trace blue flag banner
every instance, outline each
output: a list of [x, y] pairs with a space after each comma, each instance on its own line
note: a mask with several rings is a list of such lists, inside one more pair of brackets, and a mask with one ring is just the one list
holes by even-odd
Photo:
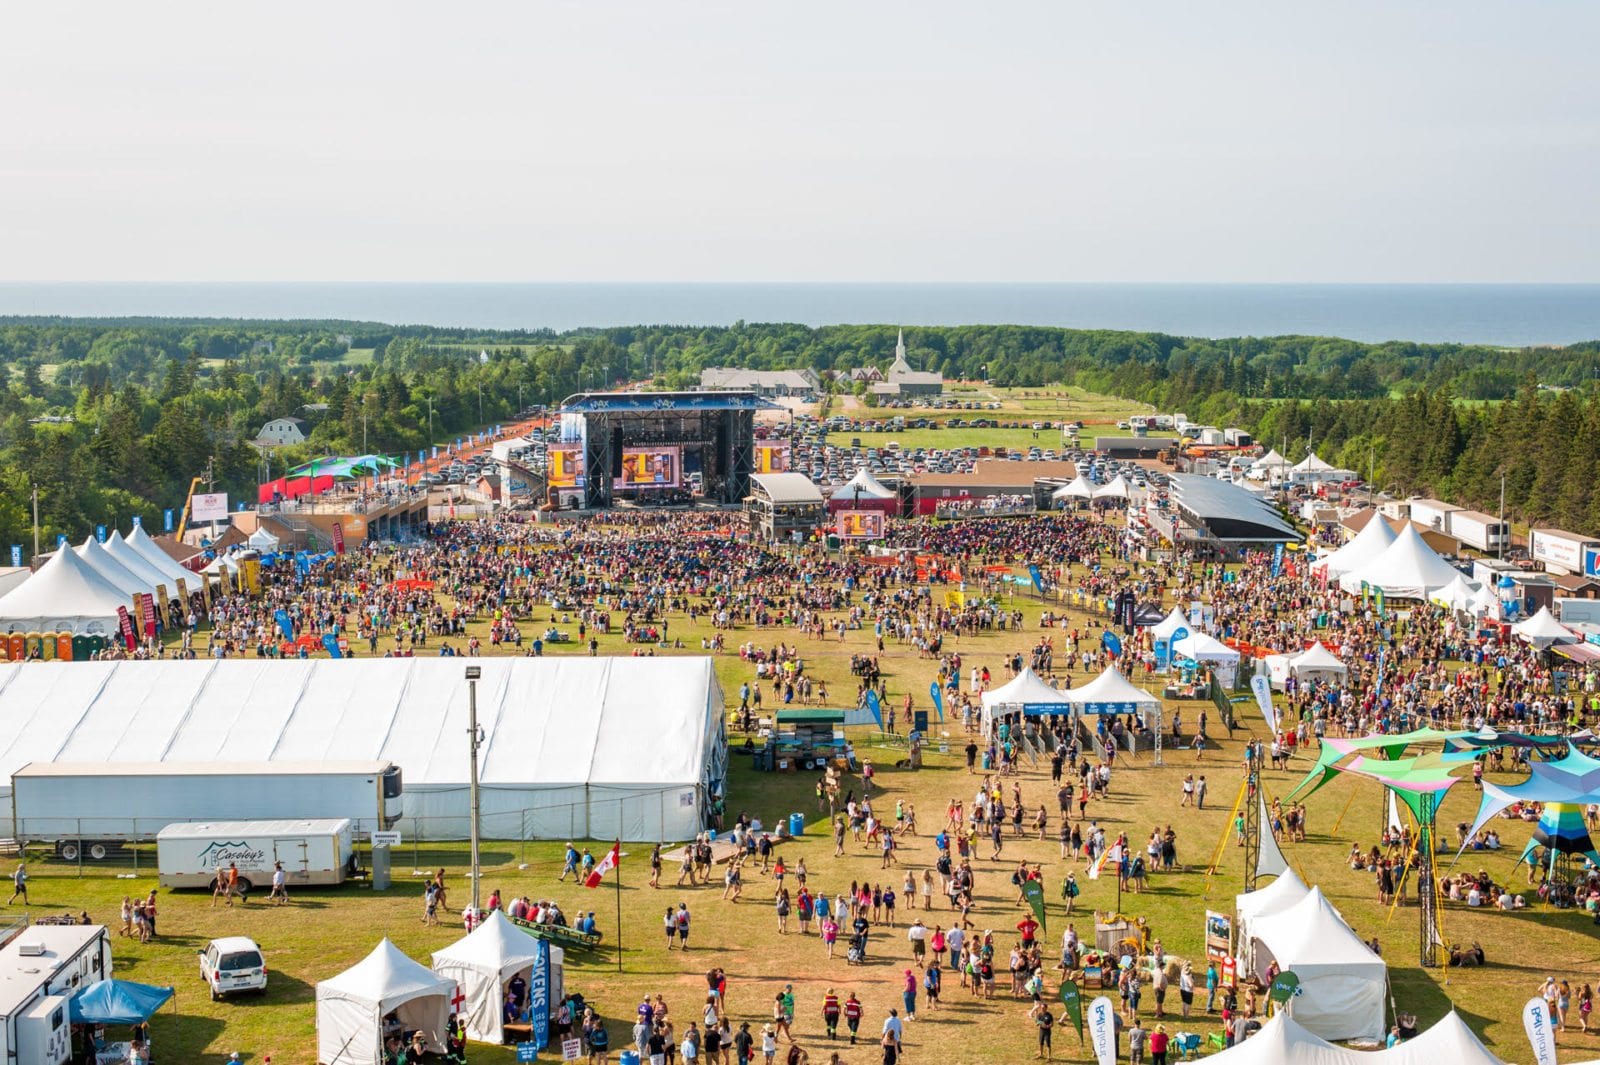
[[105, 543], [107, 539], [107, 529], [105, 525], [101, 524], [96, 526], [96, 538], [99, 543]]
[[174, 531], [175, 523], [175, 513], [173, 509], [169, 508], [164, 510], [163, 518], [164, 532], [170, 532]]
[[1170, 637], [1157, 637], [1153, 643], [1153, 649], [1155, 661], [1155, 666], [1158, 671], [1166, 671], [1170, 660]]
[[535, 939], [535, 959], [529, 978], [529, 1018], [534, 1041], [541, 1050], [547, 1043], [550, 1015], [550, 968], [549, 943], [542, 939]]
[[1102, 635], [1102, 643], [1112, 656], [1116, 657], [1120, 657], [1122, 650], [1121, 640], [1110, 630], [1103, 630]]
[[1280, 543], [1275, 545], [1273, 557], [1271, 572], [1273, 578], [1279, 577], [1281, 573], [1285, 550], [1284, 544]]
[[311, 561], [307, 553], [303, 552], [296, 552], [294, 556], [295, 566], [297, 572], [303, 575], [309, 575], [311, 567]]
[[22, 563], [22, 545], [15, 544], [11, 546], [11, 565], [15, 568], [21, 567]]
[[944, 720], [943, 696], [936, 681], [930, 684], [930, 693], [940, 721]]
[[865, 695], [866, 704], [881, 732], [884, 727], [881, 704], [875, 691], [869, 688]]
[[63, 548], [67, 545], [67, 538], [65, 534], [58, 534], [56, 542], [57, 551]]
[[1036, 590], [1042, 597], [1045, 593], [1041, 571], [1035, 563], [1028, 566], [1028, 571]]
[[337, 659], [342, 659], [343, 655], [340, 649], [336, 635], [332, 633], [327, 633], [322, 638], [322, 642], [332, 658]]
[[275, 612], [275, 620], [283, 634], [285, 639], [292, 641], [294, 638], [294, 634], [292, 621], [286, 611], [280, 609]]
[[131, 519], [131, 524], [133, 528], [138, 528], [142, 527], [142, 517], [138, 515], [134, 515]]
[[1377, 656], [1377, 672], [1374, 693], [1375, 697], [1381, 697], [1383, 689], [1383, 684], [1385, 664], [1385, 648], [1380, 647]]

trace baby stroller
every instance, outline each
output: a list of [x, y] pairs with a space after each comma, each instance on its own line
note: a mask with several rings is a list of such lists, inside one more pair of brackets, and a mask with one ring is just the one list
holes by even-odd
[[852, 936], [847, 953], [847, 964], [864, 964], [866, 959], [867, 941], [866, 935], [858, 933]]

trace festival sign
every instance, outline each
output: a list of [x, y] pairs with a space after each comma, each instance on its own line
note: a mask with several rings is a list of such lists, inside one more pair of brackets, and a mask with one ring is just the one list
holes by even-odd
[[339, 555], [343, 555], [346, 549], [343, 529], [342, 524], [338, 522], [333, 522], [331, 529], [331, 535], [335, 553]]
[[836, 516], [836, 535], [841, 539], [858, 540], [881, 539], [884, 534], [884, 514], [878, 511], [864, 510], [840, 510]]
[[154, 638], [156, 634], [156, 627], [157, 623], [154, 605], [154, 597], [148, 593], [138, 593], [137, 598], [138, 599], [146, 637]]
[[126, 606], [118, 606], [118, 617], [119, 629], [123, 637], [126, 649], [131, 652], [137, 647], [137, 639], [131, 615]]
[[1232, 919], [1229, 915], [1207, 910], [1205, 914], [1205, 946], [1207, 958], [1214, 961], [1227, 957], [1232, 951]]

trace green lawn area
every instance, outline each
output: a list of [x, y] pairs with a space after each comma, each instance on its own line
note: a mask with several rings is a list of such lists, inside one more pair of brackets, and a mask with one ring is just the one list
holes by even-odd
[[[276, 1062], [313, 1061], [314, 985], [359, 959], [385, 934], [421, 961], [459, 936], [458, 927], [421, 925], [421, 880], [410, 869], [447, 868], [453, 910], [467, 894], [465, 847], [459, 844], [417, 844], [409, 825], [406, 845], [395, 854], [396, 888], [381, 894], [362, 887], [302, 893], [290, 908], [212, 909], [207, 895], [163, 893], [159, 940], [148, 945], [116, 940], [116, 971], [132, 979], [178, 986], [177, 1008], [156, 1020], [153, 1035], [165, 1061], [220, 1062], [234, 1049], [255, 1063], [268, 1051]], [[617, 894], [556, 881], [561, 842], [486, 844], [484, 888], [559, 900], [568, 912], [595, 909], [606, 940], [600, 951], [568, 953], [567, 987], [584, 993], [609, 1018], [614, 1048], [626, 1044], [630, 1011], [642, 993], [664, 994], [680, 1027], [700, 1013], [702, 973], [715, 963], [728, 969], [732, 1016], [760, 1025], [782, 985], [793, 982], [800, 1007], [795, 1032], [817, 1062], [826, 1060], [819, 1001], [826, 988], [857, 992], [868, 1009], [865, 1030], [877, 1031], [909, 962], [903, 906], [897, 927], [878, 929], [868, 966], [827, 959], [817, 937], [777, 933], [769, 878], [752, 875], [740, 903], [720, 901], [721, 885], [677, 888], [671, 868], [660, 891], [647, 887], [647, 844], [628, 846], [622, 869], [622, 973], [617, 973]], [[1597, 962], [1593, 926], [1578, 914], [1534, 908], [1514, 914], [1472, 911], [1448, 903], [1443, 921], [1446, 942], [1483, 943], [1490, 965], [1474, 971], [1418, 968], [1418, 915], [1413, 901], [1391, 910], [1377, 905], [1372, 879], [1343, 865], [1351, 841], [1368, 848], [1382, 829], [1382, 796], [1371, 782], [1339, 779], [1310, 798], [1308, 842], [1284, 846], [1290, 861], [1309, 883], [1319, 884], [1359, 934], [1380, 938], [1397, 1006], [1433, 1022], [1453, 1003], [1503, 1058], [1527, 1060], [1519, 1009], [1547, 972], [1584, 982]], [[1169, 753], [1159, 769], [1148, 754], [1120, 758], [1109, 799], [1090, 805], [1089, 818], [1141, 845], [1154, 826], [1173, 825], [1183, 871], [1154, 877], [1148, 893], [1123, 897], [1121, 911], [1145, 917], [1171, 956], [1201, 958], [1205, 909], [1229, 911], [1242, 880], [1242, 852], [1225, 836], [1241, 782], [1240, 751], [1245, 738], [1266, 728], [1255, 715], [1234, 736], [1219, 736], [1213, 709], [1212, 733], [1221, 741], [1197, 761], [1193, 752]], [[1049, 914], [1047, 944], [1056, 944], [1068, 922], [1092, 935], [1091, 910], [1117, 906], [1115, 879], [1088, 881], [1082, 861], [1061, 861], [1056, 843], [1006, 838], [1003, 861], [989, 861], [987, 843], [979, 848], [976, 930], [994, 929], [1002, 963], [1021, 911], [1007, 877], [1017, 858], [1044, 863]], [[900, 886], [900, 870], [882, 871], [876, 852], [852, 843], [839, 858], [820, 823], [809, 774], [757, 774], [737, 751], [730, 783], [730, 815], [746, 810], [769, 825], [795, 810], [807, 815], [806, 838], [782, 849], [790, 864], [804, 856], [812, 885], [836, 894], [859, 880]], [[975, 1001], [948, 978], [943, 1009], [908, 1026], [909, 1060], [941, 1063], [1016, 1062], [1031, 1056], [1034, 1042], [1020, 1002], [1000, 987], [993, 1002]], [[931, 839], [951, 798], [969, 798], [978, 781], [964, 770], [960, 723], [935, 724], [934, 740], [950, 742], [950, 754], [933, 749], [920, 772], [894, 768], [901, 748], [881, 745], [871, 729], [853, 730], [858, 752], [880, 766], [881, 811], [901, 800], [916, 807], [921, 835], [907, 839], [900, 861], [918, 874], [935, 860]], [[837, 705], [854, 697], [849, 655], [872, 649], [870, 631], [851, 632], [843, 643], [772, 627], [734, 629], [715, 668], [729, 702], [753, 672], [733, 651], [741, 642], [798, 644], [811, 673], [827, 683]], [[212, 1004], [197, 981], [194, 954], [211, 936], [250, 934], [266, 949], [274, 985], [263, 999]], [[35, 913], [83, 910], [109, 921], [122, 895], [153, 887], [147, 866], [136, 879], [115, 879], [105, 867], [79, 879], [73, 869], [43, 861], [33, 865]], [[1000, 677], [1002, 659], [1037, 642], [1039, 602], [1019, 595], [1012, 602], [1026, 616], [1022, 631], [954, 640], [967, 665], [987, 665]], [[925, 708], [935, 663], [891, 641], [883, 656], [893, 706], [908, 692]], [[1523, 882], [1512, 863], [1529, 831], [1521, 822], [1502, 821], [1506, 850], [1464, 858], [1463, 869], [1485, 867], [1499, 881]], [[659, 930], [662, 910], [682, 899], [696, 916], [690, 953], [665, 952]], [[1055, 804], [1047, 766], [1025, 765], [1019, 779], [1027, 805], [1049, 804], [1053, 841]], [[1178, 807], [1180, 782], [1187, 773], [1206, 773], [1211, 787], [1206, 810]], [[1478, 797], [1464, 784], [1446, 800], [1439, 824], [1470, 820]], [[1600, 1055], [1600, 1035], [1561, 1034], [1562, 1059], [1574, 1061]], [[1285, 795], [1309, 767], [1303, 756], [1290, 771], [1264, 774], [1268, 797]], [[708, 630], [674, 613], [670, 632], [694, 655]], [[1085, 889], [1070, 917], [1064, 912], [1058, 886], [1070, 867]], [[1087, 1063], [1092, 1055], [1064, 1028], [1056, 1041], [1058, 1058]], [[511, 1062], [510, 1051], [473, 1046], [472, 1061]], [[619, 634], [601, 637], [601, 654], [629, 653]], [[1183, 703], [1186, 731], [1208, 703]], [[928, 920], [949, 926], [951, 911], [936, 905]], [[843, 1053], [851, 1063], [878, 1060], [864, 1049]], [[1202, 1033], [1219, 1027], [1207, 1018], [1189, 1024]], [[1215, 877], [1203, 872], [1216, 852], [1222, 857]]]

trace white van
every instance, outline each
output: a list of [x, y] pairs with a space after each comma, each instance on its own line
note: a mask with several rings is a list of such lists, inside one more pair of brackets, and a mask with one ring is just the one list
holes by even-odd
[[247, 892], [256, 884], [265, 889], [270, 885], [275, 865], [281, 863], [289, 886], [332, 885], [344, 882], [355, 870], [353, 828], [351, 819], [210, 822], [167, 825], [156, 835], [159, 885], [170, 888], [211, 888], [219, 872], [233, 865], [238, 868], [240, 889]]

